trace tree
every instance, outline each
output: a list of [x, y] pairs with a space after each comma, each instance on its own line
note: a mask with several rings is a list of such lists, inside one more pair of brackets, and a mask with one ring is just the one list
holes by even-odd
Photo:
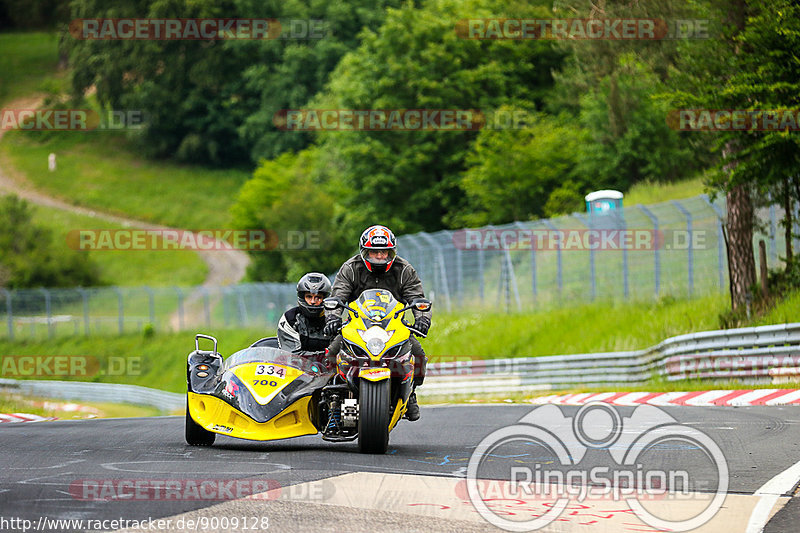
[[[343, 239], [336, 225], [337, 208], [332, 190], [320, 181], [317, 166], [319, 148], [313, 147], [296, 154], [286, 152], [274, 160], [262, 162], [250, 180], [243, 186], [232, 209], [233, 223], [236, 228], [248, 230], [262, 230], [275, 237], [269, 251], [250, 251], [252, 261], [248, 273], [251, 279], [273, 281], [295, 281], [308, 271], [319, 271], [325, 273], [334, 272], [353, 248], [353, 243]], [[288, 239], [292, 236], [296, 236], [292, 243]]]
[[11, 288], [89, 286], [98, 284], [99, 277], [96, 266], [89, 260], [87, 255], [71, 250], [57, 252], [50, 230], [34, 224], [28, 203], [13, 195], [4, 197], [0, 201], [0, 287]]
[[[737, 0], [733, 2], [713, 2], [709, 4], [709, 19], [721, 21], [719, 27], [713, 29], [721, 38], [708, 40], [682, 56], [683, 75], [676, 78], [676, 102], [686, 107], [711, 109], [770, 110], [796, 109], [800, 103], [800, 66], [797, 61], [796, 51], [800, 45], [800, 9], [791, 1]], [[797, 200], [797, 187], [784, 185], [794, 183], [799, 161], [797, 135], [776, 131], [737, 131], [714, 133], [720, 155], [718, 172], [711, 185], [726, 196], [728, 208], [727, 237], [732, 308], [736, 311], [746, 305], [756, 279], [753, 249], [753, 206], [756, 201], [763, 202], [765, 193], [778, 190], [794, 191], [792, 200]]]
[[566, 206], [574, 205], [577, 196], [580, 209], [580, 194], [586, 192], [586, 180], [576, 173], [576, 156], [582, 144], [588, 142], [588, 134], [568, 121], [539, 114], [521, 130], [482, 130], [467, 158], [467, 166], [460, 185], [468, 197], [468, 209], [452, 217], [452, 225], [475, 226], [533, 219], [562, 213]]
[[[514, 16], [544, 16], [547, 12], [542, 6], [524, 6], [516, 13], [506, 5], [489, 0], [429, 0], [416, 9], [410, 2], [399, 9], [391, 9], [378, 32], [365, 31], [359, 48], [345, 56], [332, 74], [327, 89], [314, 100], [313, 107], [321, 109], [393, 109], [478, 110], [489, 115], [504, 104], [524, 101], [540, 107], [546, 93], [552, 86], [551, 70], [560, 63], [562, 56], [548, 41], [487, 41], [463, 39], [454, 31], [459, 19], [496, 16], [499, 11]], [[459, 185], [469, 151], [478, 134], [474, 131], [348, 131], [322, 133], [319, 138], [326, 174], [344, 193], [340, 200], [344, 210], [342, 230], [353, 235], [379, 219], [397, 232], [436, 231], [454, 223], [457, 214], [465, 208], [464, 192]]]

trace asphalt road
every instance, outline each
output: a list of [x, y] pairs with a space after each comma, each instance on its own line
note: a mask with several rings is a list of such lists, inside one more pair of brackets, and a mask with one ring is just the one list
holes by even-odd
[[[183, 440], [183, 417], [170, 417], [8, 424], [0, 425], [0, 531], [21, 531], [22, 519], [40, 531], [118, 529], [118, 523], [84, 523], [84, 528], [46, 527], [53, 519], [101, 520], [174, 519], [170, 530], [291, 531], [483, 531], [494, 529], [467, 504], [454, 511], [453, 501], [466, 499], [463, 481], [472, 452], [485, 437], [498, 429], [513, 425], [536, 408], [527, 405], [423, 407], [423, 416], [416, 424], [403, 421], [391, 435], [389, 453], [382, 456], [359, 455], [356, 443], [328, 443], [315, 436], [263, 443], [220, 437], [212, 448], [188, 447]], [[800, 407], [676, 408], [660, 410], [674, 419], [671, 431], [684, 432], [684, 439], [669, 439], [641, 454], [630, 471], [656, 469], [688, 473], [681, 487], [695, 494], [713, 494], [720, 481], [719, 467], [692, 437], [703, 433], [722, 451], [728, 471], [727, 499], [720, 516], [739, 510], [748, 516], [731, 515], [705, 530], [746, 531], [751, 507], [756, 507], [766, 484], [800, 461]], [[625, 424], [617, 441], [610, 442], [610, 433], [591, 429], [608, 424], [601, 411], [586, 419], [585, 431], [576, 437], [569, 419], [575, 417], [578, 407], [552, 407], [566, 417], [562, 443], [573, 453], [584, 443], [585, 454], [577, 464], [583, 469], [600, 465], [620, 465], [609, 452], [631, 446], [629, 441], [646, 430]], [[513, 439], [493, 449], [477, 469], [478, 478], [508, 480], [511, 466], [533, 472], [545, 465], [565, 473], [572, 467], [538, 439]], [[272, 497], [233, 501], [228, 491], [199, 494], [189, 488], [212, 479], [217, 490], [245, 480], [244, 492], [264, 486], [273, 489]], [[588, 519], [579, 524], [563, 518], [544, 531], [654, 531], [659, 529], [635, 529], [630, 519], [625, 527]], [[792, 500], [773, 517], [765, 531], [797, 531], [800, 505]], [[783, 506], [792, 494], [800, 475], [784, 474], [779, 496], [767, 492]], [[175, 526], [175, 516], [205, 517], [205, 522], [192, 528]], [[240, 517], [239, 527], [211, 522], [209, 517]], [[553, 429], [545, 419], [531, 419], [536, 427]], [[616, 408], [622, 420], [630, 416], [634, 408]], [[179, 481], [170, 494], [160, 483]]]

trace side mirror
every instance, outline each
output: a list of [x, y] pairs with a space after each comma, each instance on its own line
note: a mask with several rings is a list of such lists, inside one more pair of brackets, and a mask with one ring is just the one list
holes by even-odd
[[432, 308], [432, 303], [429, 299], [423, 298], [419, 298], [411, 301], [411, 307], [419, 311], [428, 311]]
[[399, 310], [394, 314], [394, 318], [396, 318], [409, 309], [415, 309], [421, 311], [426, 311], [430, 310], [432, 306], [432, 302], [425, 298], [420, 298], [414, 300], [408, 305], [404, 307]]
[[339, 299], [333, 297], [323, 299], [323, 305], [324, 309], [331, 311], [344, 307], [342, 303]]

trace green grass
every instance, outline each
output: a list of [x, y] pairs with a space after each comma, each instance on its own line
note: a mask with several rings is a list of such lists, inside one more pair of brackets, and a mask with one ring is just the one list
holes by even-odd
[[12, 100], [30, 96], [43, 90], [42, 83], [46, 80], [53, 80], [49, 83], [55, 88], [64, 87], [64, 76], [57, 73], [58, 59], [58, 35], [54, 33], [33, 32], [27, 33], [14, 32], [10, 33], [0, 33], [0, 104], [4, 104]]
[[[46, 137], [32, 137], [24, 132], [12, 132], [6, 135], [0, 147], [0, 155], [42, 191], [71, 203], [147, 221], [185, 229], [213, 229], [230, 227], [229, 207], [233, 204], [239, 188], [251, 175], [246, 171], [210, 169], [161, 161], [145, 160], [133, 150], [122, 134], [103, 131], [89, 132], [59, 132]], [[47, 158], [50, 153], [57, 154], [57, 171], [47, 172]]]
[[60, 404], [73, 403], [69, 400], [61, 399], [52, 399], [26, 396], [16, 393], [0, 392], [0, 413], [23, 413], [62, 419], [109, 418], [136, 417], [157, 416], [163, 414], [160, 410], [154, 407], [119, 403], [97, 402], [74, 402], [92, 409], [91, 413], [64, 410], [59, 408]]
[[[196, 252], [189, 250], [95, 250], [85, 252], [100, 270], [101, 284], [106, 285], [135, 286], [163, 286], [182, 285], [187, 286], [201, 284], [207, 275], [208, 267]], [[96, 218], [75, 214], [65, 211], [36, 206], [34, 214], [35, 222], [51, 229], [57, 247], [68, 249], [67, 236], [71, 230], [97, 229], [122, 229], [121, 225], [105, 222]]]
[[630, 190], [624, 195], [623, 202], [623, 206], [634, 206], [638, 204], [642, 204], [647, 205], [662, 202], [669, 200], [677, 200], [689, 198], [705, 193], [702, 175], [691, 179], [672, 183], [642, 182], [638, 183], [632, 186]]
[[753, 324], [757, 326], [763, 325], [776, 324], [791, 323], [800, 321], [800, 291], [795, 291], [787, 296], [777, 305], [762, 316], [756, 319]]
[[427, 353], [442, 356], [474, 356], [482, 358], [529, 356], [620, 351], [642, 349], [656, 344], [665, 338], [695, 331], [718, 329], [719, 325], [718, 315], [726, 310], [727, 302], [724, 296], [710, 296], [693, 300], [665, 298], [658, 302], [598, 303], [555, 308], [529, 313], [510, 314], [498, 313], [455, 313], [448, 315], [439, 312], [434, 314], [432, 336], [423, 342]]

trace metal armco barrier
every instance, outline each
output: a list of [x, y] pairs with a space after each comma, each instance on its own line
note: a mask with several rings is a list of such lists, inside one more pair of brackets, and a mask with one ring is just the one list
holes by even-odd
[[128, 403], [155, 407], [162, 411], [167, 412], [183, 409], [185, 405], [185, 394], [173, 393], [134, 385], [71, 381], [39, 380], [21, 380], [1, 379], [0, 387], [5, 387], [34, 396], [72, 400], [94, 402]]
[[700, 378], [715, 380], [741, 379], [750, 382], [769, 382], [774, 375], [796, 375], [800, 369], [800, 323], [787, 324], [693, 333], [669, 338], [653, 347], [638, 351], [479, 360], [467, 360], [428, 364], [428, 377], [419, 391], [422, 396], [482, 393], [508, 393], [566, 388], [581, 386], [642, 385], [652, 378], [659, 376], [669, 381]]

